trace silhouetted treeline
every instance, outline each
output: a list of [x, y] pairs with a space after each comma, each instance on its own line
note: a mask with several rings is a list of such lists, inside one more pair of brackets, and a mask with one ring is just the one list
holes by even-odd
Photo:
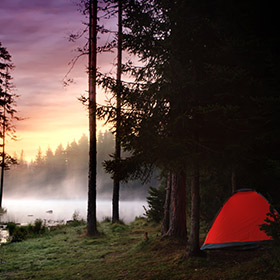
[[[24, 158], [24, 152], [17, 158], [18, 164], [12, 166], [6, 174], [5, 178], [7, 185], [4, 196], [7, 198], [20, 198], [24, 197], [39, 198], [87, 198], [88, 178], [88, 137], [84, 135], [77, 141], [70, 142], [65, 148], [61, 144], [53, 151], [49, 148], [45, 153], [39, 148], [38, 152], [35, 159], [29, 163]], [[109, 174], [105, 173], [101, 163], [114, 151], [114, 140], [113, 135], [109, 132], [98, 134], [97, 175], [97, 190], [99, 198], [111, 199], [112, 193], [112, 188], [113, 184]], [[121, 188], [121, 198], [126, 199], [133, 199], [139, 198], [144, 199], [147, 191], [147, 186], [143, 186], [140, 181], [135, 181], [127, 184], [123, 184]]]

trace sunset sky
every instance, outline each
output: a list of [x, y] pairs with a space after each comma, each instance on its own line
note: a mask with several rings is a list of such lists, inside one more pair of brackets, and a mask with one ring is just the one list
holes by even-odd
[[[40, 146], [44, 153], [49, 146], [53, 150], [61, 143], [65, 146], [74, 139], [78, 140], [84, 133], [88, 134], [88, 118], [87, 111], [77, 99], [82, 95], [87, 95], [87, 76], [86, 72], [87, 60], [86, 56], [80, 59], [69, 76], [74, 79], [74, 83], [65, 88], [62, 81], [69, 68], [68, 63], [78, 54], [74, 50], [79, 46], [83, 46], [85, 39], [75, 43], [67, 41], [69, 34], [78, 32], [84, 29], [83, 21], [88, 21], [85, 17], [79, 13], [77, 5], [78, 0], [1, 0], [0, 13], [0, 41], [12, 56], [12, 61], [16, 67], [12, 73], [16, 89], [15, 93], [20, 95], [17, 104], [18, 115], [25, 119], [16, 123], [16, 134], [19, 140], [15, 142], [8, 139], [7, 144], [7, 150], [10, 155], [24, 151], [25, 160], [34, 159]], [[112, 68], [112, 61], [105, 57], [101, 57], [98, 62], [99, 67]], [[96, 98], [99, 103], [103, 102], [104, 96], [99, 90]]]

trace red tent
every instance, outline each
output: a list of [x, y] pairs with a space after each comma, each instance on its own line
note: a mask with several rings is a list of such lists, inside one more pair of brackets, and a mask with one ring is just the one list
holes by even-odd
[[252, 245], [265, 240], [270, 240], [271, 238], [267, 236], [264, 232], [259, 229], [259, 225], [264, 223], [266, 216], [270, 209], [270, 206], [268, 202], [263, 196], [252, 190], [244, 189], [236, 192], [228, 199], [219, 212], [214, 221], [209, 231], [201, 250], [210, 249], [216, 249], [237, 246], [243, 246]]

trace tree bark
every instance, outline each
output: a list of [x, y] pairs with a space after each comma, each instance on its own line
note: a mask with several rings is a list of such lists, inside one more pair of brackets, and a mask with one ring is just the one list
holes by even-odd
[[233, 193], [237, 190], [236, 177], [236, 171], [235, 167], [232, 167], [231, 174], [231, 179], [232, 193]]
[[170, 217], [169, 228], [165, 236], [171, 237], [185, 241], [187, 241], [186, 213], [186, 175], [184, 171], [179, 171], [175, 173], [172, 173], [171, 178], [171, 189], [170, 204], [171, 210]]
[[161, 230], [161, 234], [164, 235], [168, 232], [169, 228], [170, 220], [170, 215], [171, 209], [170, 209], [171, 191], [172, 179], [171, 172], [169, 172], [167, 182], [165, 195], [164, 212], [164, 216], [162, 222]]
[[97, 0], [90, 0], [89, 5], [90, 16], [89, 21], [89, 86], [89, 160], [88, 195], [88, 202], [87, 225], [87, 235], [93, 236], [98, 234], [97, 228], [96, 209], [96, 186], [97, 166], [96, 131], [96, 64], [96, 60], [97, 54], [96, 50], [97, 42]]
[[191, 257], [194, 256], [199, 256], [201, 255], [200, 246], [199, 234], [200, 226], [200, 180], [199, 167], [196, 163], [193, 170], [193, 174], [191, 180], [191, 227], [190, 232], [189, 245], [187, 255]]
[[[117, 74], [117, 88], [116, 96], [117, 102], [116, 114], [117, 116], [116, 121], [116, 125], [115, 148], [115, 159], [117, 162], [117, 167], [120, 163], [121, 157], [121, 148], [120, 133], [121, 111], [121, 93], [122, 89], [121, 76], [122, 68], [121, 70], [122, 60], [122, 0], [119, 0], [118, 3], [118, 51]], [[113, 211], [112, 216], [112, 222], [119, 222], [119, 199], [120, 183], [119, 174], [118, 176], [118, 169], [115, 173], [113, 187], [113, 192], [112, 207]]]

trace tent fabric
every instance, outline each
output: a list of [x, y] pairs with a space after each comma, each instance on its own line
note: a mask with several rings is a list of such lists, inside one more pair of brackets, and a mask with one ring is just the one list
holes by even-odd
[[209, 231], [201, 250], [210, 249], [216, 249], [237, 246], [252, 245], [261, 241], [270, 240], [271, 238], [266, 235], [267, 234], [259, 229], [259, 225], [264, 223], [266, 216], [270, 209], [270, 206], [268, 202], [263, 196], [252, 190], [245, 189], [236, 192], [225, 203], [216, 217]]

